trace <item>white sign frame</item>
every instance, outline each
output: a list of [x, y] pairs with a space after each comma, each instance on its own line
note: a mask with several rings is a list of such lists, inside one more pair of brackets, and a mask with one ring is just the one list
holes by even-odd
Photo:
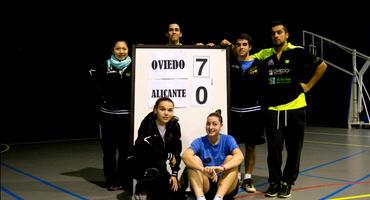
[[[162, 88], [167, 84], [168, 91], [161, 90], [162, 94], [179, 95], [174, 98], [170, 97], [175, 103], [174, 115], [178, 116], [182, 134], [182, 141], [183, 151], [188, 148], [193, 140], [198, 137], [206, 135], [205, 126], [207, 116], [211, 113], [218, 109], [222, 109], [223, 125], [222, 133], [228, 133], [229, 100], [229, 50], [224, 48], [187, 45], [179, 46], [157, 45], [133, 45], [133, 60], [132, 89], [133, 93], [132, 98], [132, 118], [131, 122], [133, 140], [132, 145], [137, 136], [139, 127], [141, 122], [147, 114], [153, 110], [154, 103], [156, 99], [150, 95], [161, 93], [157, 91], [153, 91], [153, 88]], [[169, 82], [164, 85], [163, 82]]]

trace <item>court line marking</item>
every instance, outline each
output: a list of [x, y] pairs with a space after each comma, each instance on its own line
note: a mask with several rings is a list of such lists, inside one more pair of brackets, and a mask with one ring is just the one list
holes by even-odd
[[68, 142], [83, 141], [97, 140], [97, 141], [101, 140], [97, 137], [90, 137], [88, 138], [84, 138], [68, 139], [51, 140], [40, 141], [26, 142], [10, 143], [8, 144], [11, 145], [24, 145], [41, 144], [58, 143], [64, 142]]
[[304, 143], [309, 143], [320, 144], [335, 145], [345, 146], [352, 147], [361, 147], [370, 148], [370, 145], [361, 145], [357, 144], [341, 143], [325, 142], [318, 141], [306, 140], [305, 139]]
[[304, 132], [310, 134], [323, 135], [336, 136], [351, 137], [361, 137], [370, 138], [370, 135], [353, 134], [348, 133], [338, 134], [334, 133], [330, 133], [316, 132], [306, 131]]
[[[365, 152], [369, 152], [367, 150], [364, 150], [357, 152], [341, 158], [327, 162], [322, 164], [305, 169], [299, 172], [301, 174], [302, 174], [309, 171], [320, 168], [325, 166], [330, 165], [336, 162], [340, 162], [339, 161], [347, 159], [351, 157], [356, 156]], [[269, 181], [266, 181], [255, 185], [256, 187], [257, 188], [261, 187], [269, 183], [267, 182]]]
[[10, 146], [6, 144], [2, 144], [0, 145], [4, 147], [4, 148], [3, 150], [1, 146], [1, 153], [3, 153], [9, 150], [10, 148]]
[[348, 184], [348, 185], [345, 186], [341, 188], [336, 191], [332, 192], [332, 193], [325, 196], [320, 199], [321, 200], [325, 200], [345, 190], [355, 185], [355, 184], [356, 183], [366, 179], [370, 177], [370, 174], [368, 174], [368, 175], [361, 178], [355, 181], [355, 183]]
[[329, 200], [344, 200], [353, 199], [357, 199], [361, 198], [370, 197], [370, 194], [366, 194], [362, 195], [350, 196], [346, 197], [336, 198], [332, 198]]
[[316, 169], [324, 166], [332, 164], [339, 161], [347, 159], [351, 157], [356, 156], [365, 152], [367, 152], [367, 150], [362, 150], [362, 151], [355, 153], [349, 155], [335, 160], [324, 163], [310, 168], [305, 169], [299, 172], [302, 173]]
[[24, 199], [16, 194], [10, 190], [6, 188], [1, 185], [0, 186], [1, 191], [2, 191], [9, 195], [10, 196], [11, 196], [17, 200], [24, 200]]
[[334, 178], [330, 178], [319, 176], [313, 175], [302, 173], [301, 172], [300, 176], [304, 176], [309, 177], [328, 180], [339, 182], [350, 182], [350, 180], [338, 179]]
[[[332, 187], [341, 186], [349, 184], [354, 184], [358, 185], [363, 184], [370, 184], [370, 181], [365, 181], [367, 182], [349, 182], [341, 183], [327, 184], [323, 184], [311, 186], [302, 187], [298, 188], [293, 188], [292, 191], [300, 191], [313, 189], [325, 187]], [[263, 195], [266, 193], [259, 191], [255, 192], [257, 193], [248, 193], [244, 195], [242, 195], [235, 197], [235, 199], [246, 198], [244, 197], [256, 196]]]
[[31, 174], [18, 169], [2, 162], [0, 162], [0, 165], [12, 170], [22, 175], [27, 176], [44, 184], [55, 189], [70, 195], [75, 197], [81, 200], [88, 200], [88, 198], [86, 198], [60, 187], [46, 181]]

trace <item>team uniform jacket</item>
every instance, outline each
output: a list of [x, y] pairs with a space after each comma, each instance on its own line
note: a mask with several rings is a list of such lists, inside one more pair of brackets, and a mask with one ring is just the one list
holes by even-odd
[[300, 94], [304, 92], [299, 82], [307, 82], [307, 79], [311, 77], [316, 68], [323, 60], [311, 54], [301, 47], [292, 45], [293, 44], [288, 43], [288, 48], [282, 52], [280, 60], [277, 59], [276, 53], [273, 48], [265, 49], [254, 55], [259, 59], [263, 61], [263, 66], [261, 69], [261, 76], [264, 77], [264, 90], [263, 95], [264, 103], [268, 106], [276, 106], [288, 103], [296, 99]]
[[260, 61], [258, 59], [254, 59], [254, 61], [248, 69], [243, 72], [242, 68], [238, 60], [236, 58], [232, 60], [230, 68], [231, 90], [231, 103], [232, 111], [237, 112], [243, 112], [260, 110], [260, 101], [259, 103], [261, 87], [260, 89], [261, 81], [259, 75], [258, 77]]
[[180, 155], [182, 150], [181, 133], [180, 125], [179, 125], [177, 117], [173, 117], [166, 125], [166, 131], [163, 140], [159, 132], [156, 122], [156, 117], [153, 111], [144, 118], [140, 125], [138, 133], [138, 137], [135, 142], [135, 154], [139, 157], [145, 157], [144, 165], [151, 167], [151, 163], [161, 162], [165, 164], [167, 160], [170, 160], [174, 155], [177, 161], [175, 166], [171, 166], [172, 174], [173, 175], [177, 176], [178, 172], [180, 168], [181, 159]]
[[108, 66], [107, 61], [105, 63], [99, 66], [95, 69], [90, 70], [90, 74], [93, 76], [96, 87], [98, 99], [98, 104], [100, 111], [104, 113], [115, 114], [126, 114], [130, 112], [131, 102], [131, 72], [132, 68], [130, 64], [127, 68], [120, 72], [119, 70], [111, 66]]

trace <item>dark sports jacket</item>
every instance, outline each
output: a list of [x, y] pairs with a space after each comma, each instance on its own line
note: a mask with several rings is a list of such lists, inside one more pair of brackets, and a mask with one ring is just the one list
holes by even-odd
[[138, 131], [138, 136], [135, 142], [134, 152], [136, 156], [146, 158], [141, 165], [152, 167], [154, 163], [166, 164], [166, 161], [172, 158], [174, 155], [177, 161], [175, 166], [171, 166], [172, 174], [173, 175], [177, 176], [178, 172], [180, 168], [181, 159], [180, 155], [182, 150], [181, 133], [180, 125], [179, 125], [177, 117], [173, 117], [166, 125], [166, 131], [163, 140], [159, 132], [156, 122], [155, 123], [156, 117], [154, 112], [150, 112], [142, 121]]

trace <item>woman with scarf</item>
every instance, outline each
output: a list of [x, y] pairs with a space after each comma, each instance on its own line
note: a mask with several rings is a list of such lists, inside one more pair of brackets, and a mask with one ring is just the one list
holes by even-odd
[[[106, 186], [109, 191], [113, 191], [123, 189], [127, 189], [129, 182], [128, 176], [124, 169], [126, 158], [128, 154], [129, 145], [131, 145], [127, 142], [132, 140], [130, 136], [131, 88], [131, 59], [128, 54], [129, 49], [125, 40], [119, 40], [114, 43], [111, 57], [98, 67], [90, 70], [90, 74], [92, 77], [95, 84], [98, 98], [98, 109], [100, 136], [102, 140], [103, 158], [103, 167], [106, 184]], [[116, 158], [116, 154], [118, 151], [118, 161]]]

